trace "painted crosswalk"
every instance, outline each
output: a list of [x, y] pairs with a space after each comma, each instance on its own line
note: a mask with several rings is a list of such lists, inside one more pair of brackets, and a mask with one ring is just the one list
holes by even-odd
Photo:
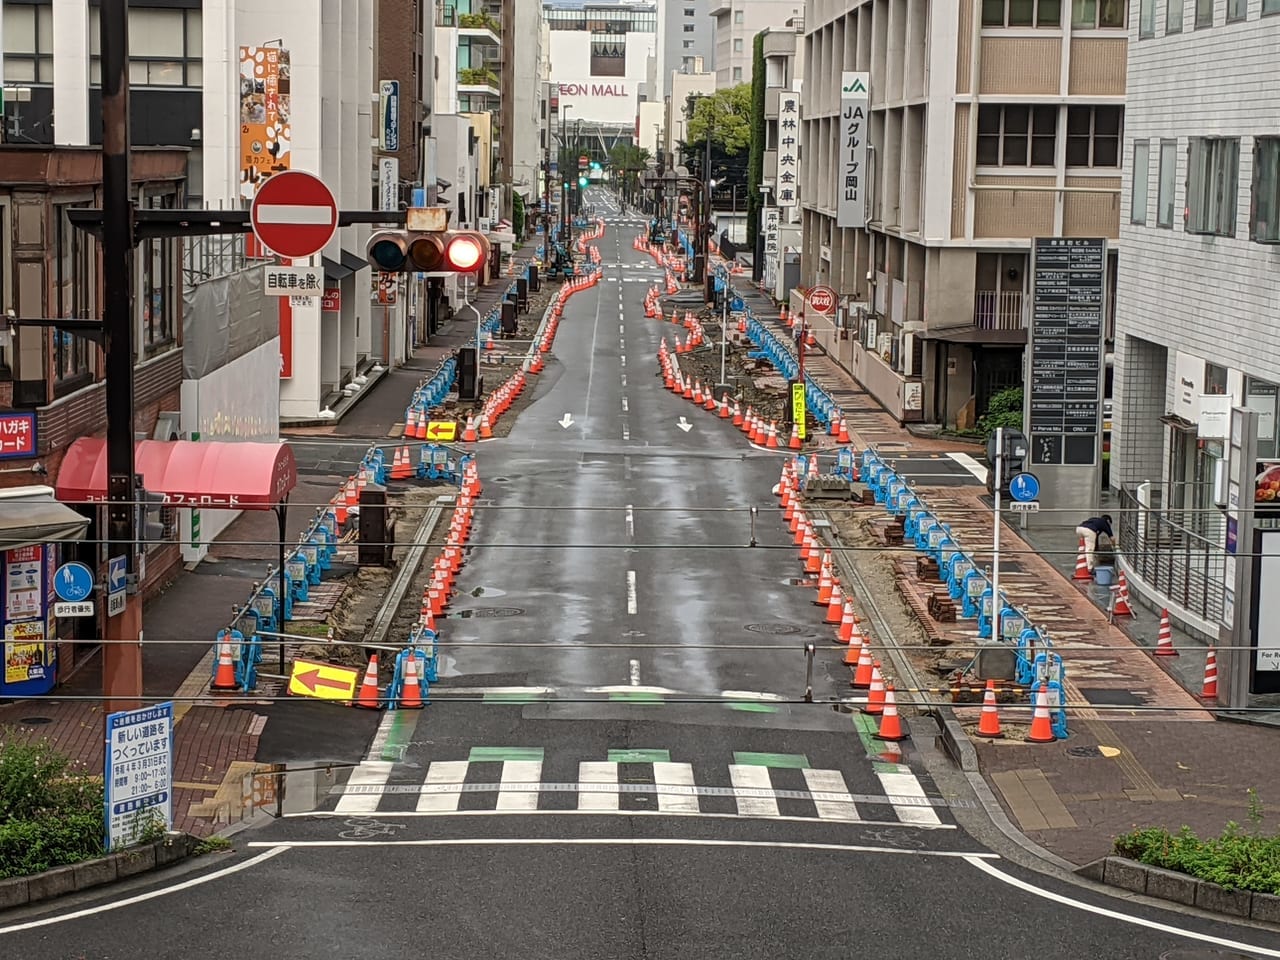
[[931, 794], [908, 765], [877, 763], [872, 766], [882, 792], [852, 792], [844, 772], [831, 767], [810, 766], [807, 756], [739, 753], [722, 766], [671, 759], [666, 750], [611, 750], [606, 758], [557, 759], [549, 764], [541, 748], [476, 747], [466, 759], [439, 759], [420, 767], [369, 760], [354, 769], [346, 783], [335, 786], [324, 811], [340, 814], [454, 815], [559, 813], [704, 815], [767, 819], [808, 819], [852, 823], [890, 823], [926, 828], [948, 827], [947, 802]]

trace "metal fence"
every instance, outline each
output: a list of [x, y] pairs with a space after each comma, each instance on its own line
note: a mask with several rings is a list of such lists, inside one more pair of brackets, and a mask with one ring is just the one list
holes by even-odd
[[183, 244], [183, 280], [185, 286], [190, 286], [233, 273], [255, 264], [265, 262], [264, 258], [248, 256], [245, 234], [186, 237]]
[[1223, 546], [1176, 521], [1158, 505], [1144, 505], [1129, 489], [1121, 489], [1118, 496], [1119, 504], [1118, 548], [1127, 563], [1156, 592], [1204, 619], [1216, 621], [1221, 617], [1225, 569], [1225, 550]]

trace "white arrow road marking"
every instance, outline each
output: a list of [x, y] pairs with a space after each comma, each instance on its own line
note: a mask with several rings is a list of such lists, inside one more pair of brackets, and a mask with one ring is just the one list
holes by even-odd
[[558, 422], [561, 427], [566, 429], [574, 423], [574, 422], [570, 413], [566, 412], [562, 418]]
[[682, 416], [678, 421], [677, 425], [682, 431], [687, 432], [692, 429], [692, 425]]

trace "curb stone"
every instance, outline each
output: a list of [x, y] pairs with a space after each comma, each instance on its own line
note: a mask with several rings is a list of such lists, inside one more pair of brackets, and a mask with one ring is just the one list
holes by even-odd
[[33, 875], [0, 880], [0, 910], [38, 903], [71, 893], [90, 889], [168, 866], [191, 857], [200, 839], [186, 833], [169, 833], [163, 839], [147, 844], [131, 847], [104, 857], [58, 867]]
[[1196, 878], [1190, 875], [1144, 864], [1123, 857], [1109, 856], [1094, 861], [1076, 870], [1078, 875], [1135, 893], [1233, 917], [1271, 924], [1280, 925], [1280, 896], [1237, 889], [1233, 890], [1212, 882]]

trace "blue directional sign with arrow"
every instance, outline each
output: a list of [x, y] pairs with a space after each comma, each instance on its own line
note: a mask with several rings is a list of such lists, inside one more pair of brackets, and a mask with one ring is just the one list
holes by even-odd
[[1031, 502], [1037, 500], [1040, 490], [1040, 486], [1038, 478], [1034, 474], [1027, 472], [1015, 474], [1011, 479], [1009, 485], [1010, 496], [1017, 502]]
[[94, 577], [89, 567], [79, 562], [68, 562], [61, 565], [56, 571], [54, 581], [54, 591], [60, 600], [70, 603], [77, 603], [90, 599], [94, 586]]

